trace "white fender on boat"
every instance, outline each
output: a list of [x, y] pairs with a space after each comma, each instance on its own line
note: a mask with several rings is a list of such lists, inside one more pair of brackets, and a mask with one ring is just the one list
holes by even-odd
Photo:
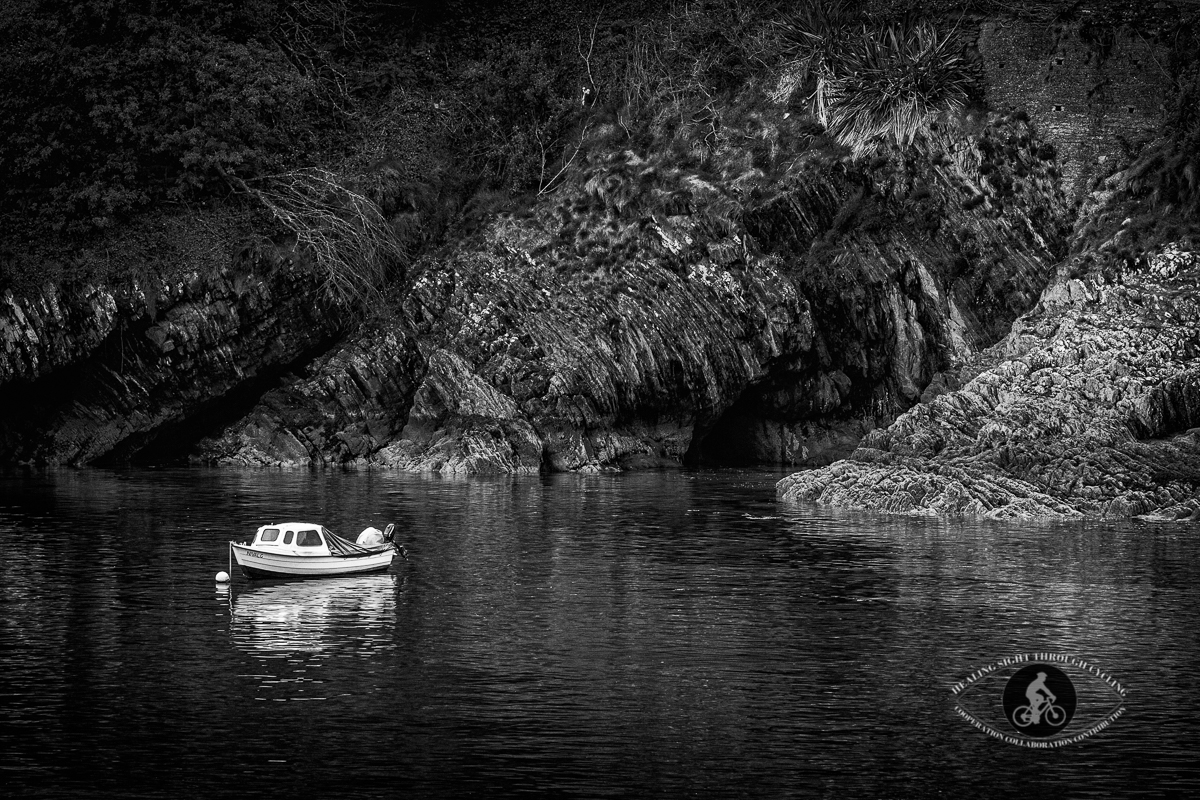
[[359, 534], [356, 540], [356, 544], [367, 546], [372, 546], [384, 543], [384, 536], [383, 532], [373, 527], [368, 527]]

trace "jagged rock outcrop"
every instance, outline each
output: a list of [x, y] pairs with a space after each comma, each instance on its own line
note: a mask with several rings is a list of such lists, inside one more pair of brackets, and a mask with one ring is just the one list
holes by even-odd
[[1149, 257], [1144, 268], [1129, 265], [1114, 275], [1072, 278], [1068, 270], [1044, 293], [1039, 307], [1016, 323], [1011, 334], [995, 351], [1000, 360], [960, 388], [910, 410], [888, 428], [870, 433], [850, 458], [825, 468], [794, 474], [777, 485], [781, 499], [908, 514], [961, 514], [1000, 518], [1113, 517], [1153, 514], [1161, 518], [1192, 517], [1200, 476], [1200, 298], [1194, 289], [1200, 276], [1200, 254], [1171, 244]]
[[[404, 429], [373, 452], [346, 457], [324, 445], [345, 435], [344, 421], [330, 412], [343, 398], [320, 392], [359, 352], [378, 362], [372, 336], [357, 337], [306, 381], [271, 393], [245, 423], [204, 448], [208, 456], [239, 463], [369, 462], [411, 470], [455, 472], [536, 472], [545, 468], [571, 470], [682, 461], [695, 423], [733, 402], [730, 394], [763, 373], [769, 359], [809, 347], [813, 333], [805, 302], [777, 271], [762, 269], [738, 273], [700, 268], [686, 276], [646, 262], [615, 268], [603, 283], [588, 276], [565, 276], [528, 258], [529, 242], [520, 248], [497, 232], [488, 249], [478, 248], [430, 265], [408, 292], [400, 316], [386, 324], [389, 335], [422, 355], [408, 414], [396, 403]], [[332, 423], [319, 440], [308, 435], [304, 458], [255, 435], [266, 416], [275, 420], [273, 431], [288, 429], [299, 440], [294, 422], [274, 410], [284, 405], [308, 407]], [[357, 414], [366, 415], [390, 403], [382, 397], [363, 397]]]
[[[1192, 363], [1154, 354], [1191, 340], [1153, 336], [1136, 303], [1180, 294], [1179, 309], [1190, 308], [1185, 285], [1131, 271], [1121, 280], [1063, 276], [1000, 349], [987, 350], [1036, 302], [1062, 258], [1075, 209], [1064, 195], [1062, 169], [1080, 183], [1157, 130], [1167, 79], [1137, 61], [1161, 55], [1166, 44], [1123, 33], [1094, 38], [1105, 24], [972, 19], [956, 35], [983, 60], [980, 74], [996, 115], [972, 111], [921, 134], [915, 146], [854, 160], [805, 112], [763, 72], [695, 114], [665, 114], [632, 125], [599, 107], [580, 108], [580, 148], [523, 211], [499, 217], [414, 265], [380, 314], [363, 325], [324, 303], [312, 276], [278, 263], [155, 287], [78, 287], [42, 296], [0, 298], [0, 461], [80, 464], [182, 455], [236, 464], [354, 464], [461, 473], [643, 468], [684, 463], [828, 465], [855, 452], [850, 460], [785, 482], [784, 495], [862, 507], [921, 512], [1033, 515], [1116, 514], [1167, 508], [1187, 493], [1188, 472], [1152, 471], [1149, 460], [1164, 454], [1187, 467]], [[415, 194], [390, 222], [420, 228]], [[1056, 346], [1088, 353], [1076, 364], [1058, 364]], [[1061, 382], [1033, 394], [1029, 376]]]
[[373, 325], [356, 334], [351, 345], [344, 345], [304, 366], [306, 373], [316, 373], [316, 378], [294, 377], [266, 392], [252, 411], [220, 437], [205, 444], [209, 452], [246, 465], [270, 465], [311, 463], [313, 453], [326, 454], [326, 462], [347, 463], [363, 460], [391, 440], [402, 430], [416, 385], [425, 366], [412, 339]]
[[[307, 378], [269, 393], [247, 418], [201, 447], [200, 457], [227, 464], [373, 464], [408, 470], [475, 473], [642, 468], [713, 459], [722, 462], [824, 463], [849, 453], [863, 432], [917, 401], [932, 379], [993, 340], [1032, 301], [1049, 273], [1062, 233], [1067, 204], [1027, 122], [1007, 116], [860, 171], [819, 151], [797, 153], [781, 177], [770, 178], [732, 153], [724, 177], [676, 166], [659, 154], [597, 148], [577, 181], [525, 215], [500, 218], [478, 237], [413, 266], [414, 281], [400, 293], [399, 310], [312, 368]], [[781, 109], [761, 127], [790, 125]], [[358, 391], [372, 380], [385, 391]]]
[[282, 371], [308, 359], [340, 338], [345, 318], [342, 310], [313, 298], [319, 296], [319, 283], [310, 273], [289, 262], [287, 256], [272, 252], [259, 254], [211, 277], [192, 274], [179, 281], [152, 286], [82, 287], [49, 290], [29, 298], [6, 292], [0, 303], [0, 459], [9, 462], [79, 465], [106, 459], [126, 459], [150, 448], [175, 452], [196, 436], [200, 427], [249, 404]]
[[[949, 135], [867, 173], [867, 190], [851, 190], [808, 209], [797, 203], [797, 194], [784, 195], [785, 214], [772, 215], [780, 200], [757, 212], [755, 221], [778, 219], [759, 235], [792, 264], [804, 264], [796, 279], [813, 304], [822, 373], [781, 368], [759, 386], [751, 387], [720, 422], [709, 443], [723, 462], [770, 463], [769, 453], [780, 452], [775, 464], [822, 465], [850, 453], [858, 439], [952, 378], [957, 365], [1003, 336], [1014, 318], [1032, 305], [1064, 249], [1066, 222], [1071, 216], [1055, 165], [1048, 162], [1031, 126], [1019, 116], [1000, 116], [971, 136]], [[799, 200], [812, 190], [801, 187]]]

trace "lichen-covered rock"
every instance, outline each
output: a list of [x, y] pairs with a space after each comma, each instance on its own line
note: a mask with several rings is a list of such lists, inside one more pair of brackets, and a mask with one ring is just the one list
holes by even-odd
[[0, 298], [0, 386], [16, 380], [33, 381], [53, 370], [78, 360], [82, 354], [91, 352], [113, 332], [119, 320], [117, 295], [103, 288], [87, 285], [68, 298], [55, 291], [48, 291], [32, 297], [16, 297], [7, 289]]
[[779, 482], [778, 493], [782, 499], [898, 513], [963, 514], [1002, 518], [1161, 515], [1189, 517], [1200, 479], [1200, 332], [1200, 256], [1186, 249], [1170, 245], [1150, 257], [1144, 269], [1128, 269], [1109, 281], [1101, 277], [1063, 279], [1047, 289], [1038, 308], [1015, 324], [1000, 361], [956, 391], [942, 394], [902, 415], [889, 427], [868, 434], [850, 458], [826, 468], [795, 474]]

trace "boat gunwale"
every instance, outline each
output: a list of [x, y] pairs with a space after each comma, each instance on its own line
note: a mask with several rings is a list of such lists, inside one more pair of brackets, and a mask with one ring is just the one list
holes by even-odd
[[277, 552], [230, 541], [230, 546], [237, 564], [247, 577], [299, 578], [335, 577], [385, 571], [390, 568], [398, 551], [394, 544], [372, 552], [358, 554], [320, 553], [304, 555]]
[[230, 541], [230, 545], [234, 550], [249, 553], [260, 553], [274, 558], [301, 561], [324, 558], [345, 559], [364, 559], [379, 556], [390, 552], [393, 557], [399, 552], [396, 546], [392, 544], [365, 553], [340, 553], [334, 552], [306, 554], [276, 552], [265, 548], [259, 548], [237, 542]]
[[280, 572], [269, 570], [265, 570], [245, 565], [240, 565], [245, 576], [257, 579], [311, 579], [348, 577], [365, 575], [387, 571], [391, 567], [390, 562], [379, 566], [373, 566], [365, 569], [348, 572], [336, 572], [332, 573], [320, 572]]

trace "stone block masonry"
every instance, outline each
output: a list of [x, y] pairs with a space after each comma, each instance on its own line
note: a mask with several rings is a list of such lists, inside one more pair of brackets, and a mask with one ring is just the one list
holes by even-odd
[[984, 68], [988, 101], [994, 111], [1027, 111], [1042, 137], [1057, 147], [1066, 187], [1076, 195], [1085, 190], [1090, 179], [1128, 146], [1151, 140], [1160, 126], [1170, 80], [1166, 70], [1168, 50], [1129, 27], [1107, 30], [1098, 35], [1088, 29], [1086, 16], [1080, 20], [1047, 25], [1023, 20], [987, 20], [981, 24], [978, 47]]

